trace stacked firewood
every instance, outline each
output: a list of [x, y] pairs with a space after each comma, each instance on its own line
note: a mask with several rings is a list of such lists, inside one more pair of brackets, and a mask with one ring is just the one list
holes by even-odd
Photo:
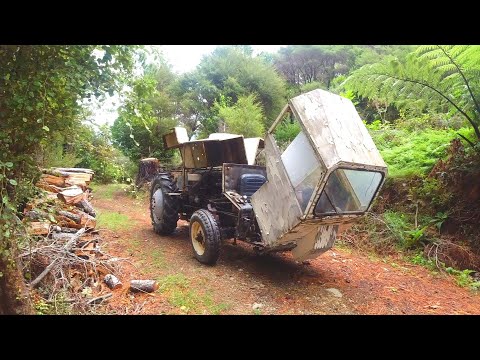
[[[120, 262], [125, 259], [113, 257], [103, 251], [101, 247], [102, 238], [95, 228], [97, 224], [96, 213], [89, 200], [91, 193], [89, 186], [94, 174], [93, 170], [78, 168], [46, 168], [36, 184], [40, 194], [26, 205], [23, 218], [27, 231], [34, 240], [25, 247], [20, 257], [23, 261], [31, 289], [40, 288], [47, 301], [51, 302], [58, 298], [58, 294], [69, 294], [68, 302], [81, 307], [102, 303], [112, 296], [111, 290], [122, 287], [122, 283], [117, 276], [122, 277]], [[158, 288], [157, 282], [148, 280], [131, 280], [128, 289], [132, 291], [151, 292]]]
[[[44, 194], [28, 204], [25, 210], [25, 217], [30, 220], [27, 228], [29, 233], [33, 235], [45, 235], [49, 233], [52, 223], [59, 227], [62, 231], [73, 232], [68, 229], [92, 228], [96, 227], [95, 211], [89, 201], [89, 196], [90, 192], [88, 186], [94, 174], [92, 170], [79, 168], [53, 168], [49, 169], [44, 169], [40, 179], [35, 186], [46, 191]], [[51, 209], [47, 214], [44, 208]], [[53, 203], [53, 207], [48, 205]], [[55, 211], [51, 211], [52, 207]]]

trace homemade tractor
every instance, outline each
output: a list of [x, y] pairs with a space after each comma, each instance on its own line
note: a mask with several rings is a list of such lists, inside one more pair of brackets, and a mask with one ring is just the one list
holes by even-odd
[[[167, 235], [176, 230], [178, 218], [190, 221], [189, 235], [195, 257], [203, 264], [214, 264], [219, 257], [222, 240], [232, 238], [250, 243], [260, 253], [291, 250], [295, 260], [303, 260], [316, 257], [333, 246], [336, 236], [369, 210], [387, 175], [387, 167], [351, 101], [323, 90], [314, 90], [291, 99], [267, 132], [265, 139], [220, 133], [212, 134], [208, 139], [189, 141], [185, 128], [177, 127], [163, 138], [166, 148], [179, 148], [183, 162], [181, 170], [159, 173], [152, 182], [150, 208], [153, 227], [158, 234]], [[288, 113], [301, 125], [299, 133], [283, 152], [275, 141], [275, 129]], [[254, 165], [263, 154], [265, 166]]]

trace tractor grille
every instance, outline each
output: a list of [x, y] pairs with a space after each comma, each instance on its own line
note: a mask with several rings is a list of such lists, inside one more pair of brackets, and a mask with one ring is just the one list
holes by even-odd
[[266, 181], [266, 179], [263, 175], [259, 174], [243, 174], [240, 178], [240, 186], [239, 191], [240, 195], [245, 195], [249, 197], [253, 195]]

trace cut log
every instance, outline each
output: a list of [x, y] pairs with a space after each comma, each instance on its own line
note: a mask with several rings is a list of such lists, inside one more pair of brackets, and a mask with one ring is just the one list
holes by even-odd
[[46, 182], [42, 180], [38, 182], [34, 185], [40, 188], [53, 193], [57, 193], [64, 190], [65, 189], [54, 185], [49, 184]]
[[104, 281], [111, 290], [116, 289], [122, 287], [122, 283], [115, 275], [111, 274], [107, 274], [104, 278]]
[[85, 213], [83, 213], [80, 218], [80, 224], [83, 228], [84, 227], [91, 229], [94, 229], [96, 226], [96, 221], [95, 217]]
[[60, 228], [62, 233], [76, 233], [77, 231], [77, 229], [75, 228], [62, 227]]
[[76, 206], [81, 209], [86, 213], [94, 217], [96, 217], [96, 213], [89, 201], [85, 199], [82, 199], [82, 200], [74, 204]]
[[83, 191], [80, 187], [76, 186], [60, 192], [57, 194], [59, 199], [63, 201], [67, 204], [76, 204], [81, 201], [85, 198], [85, 195]]
[[48, 174], [42, 174], [40, 180], [41, 181], [45, 182], [51, 185], [54, 185], [60, 187], [64, 187], [65, 185], [65, 179], [62, 177], [52, 175]]
[[81, 224], [78, 224], [74, 221], [69, 218], [65, 217], [66, 216], [57, 215], [55, 218], [57, 222], [60, 227], [65, 227], [79, 229], [83, 227]]
[[141, 187], [144, 183], [152, 181], [155, 176], [160, 170], [160, 164], [158, 159], [154, 158], [145, 158], [140, 161], [139, 166], [139, 170], [136, 177], [135, 184], [137, 187]]
[[31, 235], [47, 235], [49, 232], [50, 226], [50, 222], [48, 221], [42, 221], [38, 222], [30, 222], [27, 226], [27, 233]]
[[79, 224], [81, 223], [81, 216], [78, 215], [67, 211], [58, 211], [59, 215], [63, 216], [72, 220], [76, 223]]
[[52, 170], [62, 171], [65, 172], [83, 173], [92, 174], [93, 176], [94, 172], [92, 169], [83, 168], [52, 168]]
[[145, 292], [149, 293], [153, 292], [157, 290], [159, 286], [157, 282], [154, 280], [131, 280], [130, 283], [130, 290], [134, 292]]

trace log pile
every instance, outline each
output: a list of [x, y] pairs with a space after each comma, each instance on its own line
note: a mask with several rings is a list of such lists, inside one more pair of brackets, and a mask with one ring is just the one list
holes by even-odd
[[[37, 185], [40, 195], [28, 203], [24, 211], [23, 221], [29, 234], [33, 240], [22, 251], [20, 257], [24, 265], [25, 275], [32, 290], [36, 288], [47, 303], [55, 301], [59, 294], [68, 294], [68, 301], [81, 310], [87, 311], [90, 306], [104, 303], [112, 297], [112, 290], [122, 288], [121, 275], [121, 263], [124, 259], [113, 257], [102, 251], [102, 240], [96, 227], [97, 223], [95, 210], [89, 201], [90, 193], [88, 186], [94, 174], [91, 169], [61, 168], [43, 169], [43, 173]], [[154, 280], [132, 280], [127, 290], [134, 292], [152, 292], [159, 288]]]
[[90, 192], [88, 187], [93, 177], [94, 173], [91, 169], [75, 168], [51, 168], [42, 170], [42, 174], [36, 186], [44, 191], [40, 196], [29, 203], [26, 208], [25, 217], [28, 221], [27, 231], [32, 235], [49, 235], [52, 224], [61, 228], [76, 229], [86, 228], [93, 229], [96, 227], [96, 215], [89, 201]]

